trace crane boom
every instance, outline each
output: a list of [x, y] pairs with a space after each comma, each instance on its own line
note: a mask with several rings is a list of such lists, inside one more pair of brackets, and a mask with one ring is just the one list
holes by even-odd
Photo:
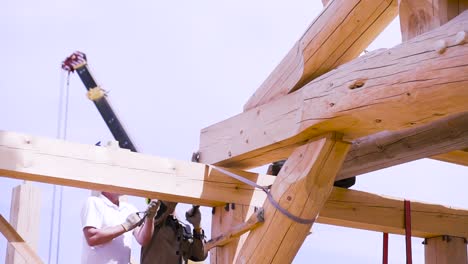
[[98, 86], [91, 73], [88, 67], [85, 53], [77, 51], [63, 61], [62, 68], [70, 73], [76, 71], [88, 92], [88, 96], [94, 103], [115, 139], [119, 142], [119, 146], [122, 148], [128, 149], [134, 152], [137, 152], [136, 148], [116, 115], [107, 99], [105, 92]]

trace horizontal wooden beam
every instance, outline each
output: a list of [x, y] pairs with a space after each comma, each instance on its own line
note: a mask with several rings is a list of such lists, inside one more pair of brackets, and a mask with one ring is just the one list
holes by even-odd
[[464, 149], [466, 150], [458, 150], [434, 156], [430, 157], [432, 158], [441, 161], [452, 163], [464, 166], [468, 166], [468, 150]]
[[287, 158], [294, 148], [312, 138], [328, 131], [337, 131], [344, 134], [346, 139], [350, 141], [386, 130], [399, 130], [427, 124], [444, 117], [468, 111], [468, 94], [466, 73], [468, 66], [465, 62], [468, 58], [468, 48], [463, 37], [468, 30], [468, 11], [443, 26], [391, 49], [373, 52], [340, 67], [312, 81], [299, 91], [290, 94], [270, 103], [260, 106], [202, 130], [200, 140], [201, 162], [227, 167], [246, 168], [260, 166], [276, 160]]
[[[327, 202], [321, 212], [317, 222], [327, 224], [383, 232], [398, 234], [405, 234], [404, 223], [404, 203], [403, 199], [391, 198], [365, 192], [340, 188], [334, 188]], [[416, 237], [431, 237], [444, 234], [461, 237], [468, 237], [468, 211], [464, 209], [458, 209], [440, 205], [427, 204], [422, 202], [412, 201], [411, 204], [412, 235]]]
[[0, 231], [5, 237], [9, 243], [23, 258], [25, 263], [38, 264], [42, 264], [43, 262], [35, 252], [28, 244], [16, 231], [0, 213]]
[[[396, 165], [461, 149], [468, 147], [468, 113], [464, 113], [432, 122], [432, 123], [417, 127], [398, 131], [385, 131], [366, 137], [354, 141], [351, 149], [344, 163], [341, 171], [337, 176], [337, 180], [343, 179]], [[457, 160], [462, 161], [462, 155]]]
[[[122, 150], [73, 143], [60, 140], [37, 137], [10, 132], [0, 131], [0, 176], [81, 188], [103, 190], [145, 197], [151, 197], [188, 203], [212, 206], [228, 203], [247, 204], [254, 206], [262, 206], [266, 196], [262, 192], [252, 191], [249, 187], [202, 164], [160, 158]], [[395, 233], [403, 233], [403, 222], [399, 222], [402, 205], [400, 200], [382, 197], [377, 195], [358, 191], [334, 188], [317, 221], [321, 223]], [[421, 203], [420, 208], [416, 205], [411, 207], [424, 215], [419, 225], [417, 218], [413, 218], [414, 234], [425, 237], [444, 234], [468, 238], [468, 211]], [[277, 177], [229, 169], [233, 172], [254, 181], [263, 186], [270, 186]], [[378, 217], [381, 213], [388, 217]], [[437, 225], [427, 224], [437, 222]]]
[[[181, 161], [145, 155], [126, 150], [73, 143], [60, 140], [31, 136], [10, 132], [0, 131], [0, 176], [88, 189], [115, 192], [136, 196], [156, 198], [163, 200], [211, 206], [221, 205], [227, 202], [261, 205], [266, 196], [263, 192], [255, 189], [203, 164], [185, 161]], [[273, 179], [269, 176], [235, 170], [229, 170], [264, 186], [272, 184]]]
[[[398, 0], [375, 0], [371, 1], [349, 0], [334, 0], [329, 2], [290, 51], [244, 106], [244, 110], [248, 110], [271, 101], [300, 88], [311, 80], [357, 57], [385, 28], [396, 16], [398, 12]], [[321, 1], [324, 5], [329, 1]]]

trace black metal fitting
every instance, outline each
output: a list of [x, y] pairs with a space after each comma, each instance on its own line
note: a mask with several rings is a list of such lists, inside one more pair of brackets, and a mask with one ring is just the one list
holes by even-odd
[[192, 162], [196, 162], [199, 163], [200, 159], [200, 152], [196, 151], [198, 152], [193, 152], [191, 160]]

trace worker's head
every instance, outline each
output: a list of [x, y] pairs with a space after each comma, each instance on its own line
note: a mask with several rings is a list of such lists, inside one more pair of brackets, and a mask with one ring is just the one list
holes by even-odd
[[161, 201], [160, 207], [156, 215], [156, 218], [158, 218], [160, 217], [167, 212], [167, 214], [173, 214], [175, 210], [175, 208], [177, 204], [176, 202]]
[[117, 205], [119, 205], [119, 200], [120, 196], [121, 196], [123, 195], [118, 193], [104, 192], [104, 191], [101, 193], [113, 203]]
[[175, 209], [177, 205], [177, 203], [175, 202], [169, 202], [165, 201], [164, 200], [163, 205], [164, 203], [167, 208], [167, 210], [170, 214], [174, 213]]

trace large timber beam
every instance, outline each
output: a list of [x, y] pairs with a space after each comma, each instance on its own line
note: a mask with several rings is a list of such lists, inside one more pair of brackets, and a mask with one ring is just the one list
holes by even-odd
[[[154, 157], [124, 150], [72, 143], [60, 140], [37, 137], [10, 132], [0, 131], [0, 176], [88, 189], [114, 192], [145, 197], [152, 197], [164, 200], [211, 206], [222, 205], [228, 202], [233, 202], [247, 205], [251, 204], [261, 205], [266, 197], [264, 193], [223, 174], [204, 164]], [[263, 186], [271, 184], [273, 179], [269, 176], [235, 170], [231, 171], [252, 180]]]
[[[334, 133], [329, 133], [322, 138], [315, 139], [296, 149], [286, 162], [279, 173], [275, 182], [271, 188], [271, 193], [274, 200], [278, 201], [279, 205], [295, 216], [305, 219], [315, 219], [326, 202], [333, 188], [334, 179], [351, 145], [341, 141], [341, 137]], [[288, 217], [268, 201], [264, 203], [265, 223], [257, 228], [251, 231], [236, 258], [236, 263], [291, 263], [309, 232], [313, 222], [300, 223]]]
[[244, 111], [272, 101], [300, 88], [309, 81], [357, 57], [384, 29], [396, 16], [398, 12], [398, 4], [396, 0], [333, 0], [328, 3], [322, 12], [313, 22], [304, 34], [296, 43], [290, 51], [244, 106]]
[[[404, 200], [395, 198], [387, 197], [365, 192], [340, 188], [334, 188], [328, 200], [324, 206], [317, 221], [320, 223], [383, 232], [398, 234], [405, 234], [404, 213]], [[447, 206], [428, 204], [416, 201], [411, 201], [412, 236], [428, 238], [443, 234], [460, 237], [468, 237], [468, 210], [453, 208]]]
[[[445, 156], [446, 162], [448, 154], [443, 154], [449, 152], [454, 151], [468, 147], [468, 113], [466, 113], [442, 119], [422, 126], [398, 131], [385, 131], [366, 137], [354, 141], [351, 149], [336, 179], [338, 180], [347, 178], [369, 172], [408, 162], [423, 158], [430, 157], [442, 160]], [[468, 157], [461, 155], [455, 156], [451, 154], [449, 155], [455, 158], [450, 160], [462, 163], [464, 156], [467, 163]], [[442, 156], [434, 156], [435, 155], [444, 155]]]
[[[426, 32], [438, 27], [446, 23], [467, 9], [468, 9], [468, 0], [405, 0], [399, 0], [399, 14], [401, 30], [402, 40], [407, 41], [412, 38]], [[449, 162], [453, 162], [457, 164], [466, 164], [468, 161], [459, 150], [452, 153], [446, 153], [438, 155], [432, 158]]]
[[298, 91], [272, 102], [255, 108], [202, 130], [200, 144], [201, 162], [228, 167], [245, 168], [260, 166], [276, 160], [287, 158], [294, 148], [311, 138], [328, 131], [339, 131], [350, 141], [379, 132], [387, 130], [398, 130], [427, 124], [446, 116], [468, 111], [468, 88], [467, 69], [468, 47], [465, 43], [468, 30], [468, 11], [443, 26], [400, 45], [388, 50], [379, 50], [344, 65], [314, 80]]

